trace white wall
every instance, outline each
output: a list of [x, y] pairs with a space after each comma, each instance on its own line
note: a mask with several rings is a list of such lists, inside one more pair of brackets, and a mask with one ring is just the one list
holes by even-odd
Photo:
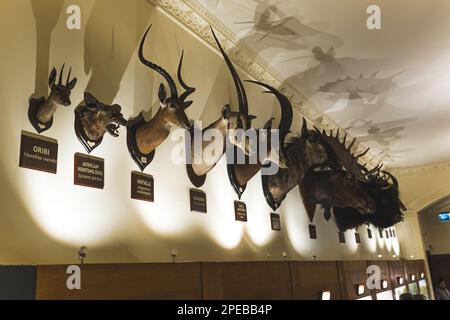
[[[308, 219], [296, 188], [290, 193], [280, 209], [282, 232], [271, 231], [269, 209], [263, 197], [259, 174], [250, 182], [243, 197], [248, 209], [248, 223], [234, 222], [233, 202], [236, 197], [228, 181], [225, 164], [221, 162], [208, 176], [203, 190], [207, 193], [208, 215], [189, 212], [188, 191], [191, 186], [183, 165], [171, 164], [169, 156], [174, 143], [167, 139], [157, 150], [155, 160], [145, 171], [155, 177], [155, 203], [144, 203], [129, 199], [130, 172], [137, 169], [127, 152], [124, 128], [117, 140], [108, 135], [92, 155], [105, 158], [106, 173], [104, 191], [73, 186], [73, 154], [84, 151], [73, 131], [73, 108], [82, 98], [84, 90], [89, 90], [102, 101], [120, 103], [125, 117], [136, 116], [142, 109], [147, 110], [156, 100], [156, 90], [160, 80], [136, 60], [137, 43], [149, 22], [153, 24], [145, 54], [175, 73], [181, 49], [185, 49], [184, 78], [198, 89], [193, 96], [194, 104], [188, 111], [190, 117], [209, 123], [218, 118], [223, 104], [235, 101], [233, 85], [223, 59], [214, 51], [144, 0], [126, 1], [119, 0], [33, 1], [43, 20], [60, 2], [62, 10], [55, 15], [56, 24], [50, 38], [48, 56], [45, 45], [37, 44], [37, 30], [41, 38], [44, 28], [41, 21], [37, 29], [32, 5], [27, 0], [2, 0], [0, 4], [0, 42], [8, 45], [0, 60], [0, 86], [2, 153], [0, 160], [1, 203], [0, 222], [0, 264], [42, 264], [75, 262], [77, 249], [83, 244], [89, 247], [88, 262], [135, 262], [170, 261], [171, 248], [177, 248], [181, 261], [248, 260], [283, 259], [282, 252], [286, 252], [289, 259], [368, 259], [374, 259], [381, 253], [386, 260], [394, 254], [401, 255], [402, 240], [378, 238], [378, 232], [373, 229], [374, 239], [367, 239], [366, 227], [360, 227], [361, 244], [356, 245], [352, 231], [346, 232], [347, 245], [338, 244], [338, 230], [332, 221], [326, 222], [320, 212], [315, 215], [319, 240], [310, 240], [308, 234]], [[36, 46], [40, 53], [40, 62], [47, 61], [49, 66], [38, 68], [38, 91], [46, 83], [49, 71], [54, 64], [58, 67], [64, 62], [73, 67], [73, 74], [78, 77], [78, 83], [72, 94], [72, 107], [57, 110], [53, 127], [44, 134], [59, 140], [58, 175], [50, 175], [17, 167], [21, 130], [34, 131], [27, 119], [28, 98], [35, 90]], [[247, 84], [251, 112], [260, 116], [254, 125], [261, 126], [270, 116], [279, 114], [276, 104], [254, 86]], [[69, 4], [78, 4], [82, 7], [83, 30], [69, 32], [65, 27], [65, 7]], [[300, 115], [295, 113], [293, 132], [299, 129]]]

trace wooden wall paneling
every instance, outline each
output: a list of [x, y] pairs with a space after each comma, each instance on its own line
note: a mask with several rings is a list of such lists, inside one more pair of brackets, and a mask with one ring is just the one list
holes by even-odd
[[310, 261], [290, 261], [292, 278], [292, 282], [294, 299], [315, 300], [321, 300], [321, 291], [329, 290], [331, 293], [331, 300], [341, 300], [342, 298], [337, 265], [337, 261], [318, 261], [314, 262]]
[[[368, 264], [367, 261], [337, 261], [342, 293], [342, 299], [354, 300], [370, 295], [373, 297], [373, 292], [366, 287], [367, 273], [367, 268]], [[358, 296], [357, 291], [355, 286], [360, 284], [364, 285], [365, 291], [363, 295]]]
[[444, 254], [442, 255], [430, 255], [428, 259], [430, 269], [430, 273], [432, 278], [433, 284], [435, 284], [438, 280], [438, 279], [442, 277], [446, 282], [449, 287], [450, 285], [450, 254]]
[[201, 270], [200, 263], [156, 263], [154, 264], [116, 264], [92, 265], [86, 264], [81, 266], [81, 290], [67, 290], [66, 281], [69, 276], [66, 272], [67, 266], [38, 266], [36, 299], [88, 299], [162, 299], [201, 299]]
[[[374, 296], [374, 298], [376, 298], [376, 294], [382, 292], [390, 290], [393, 291], [393, 287], [391, 279], [391, 275], [389, 266], [388, 261], [384, 261], [374, 260], [372, 261], [368, 261], [368, 265], [376, 265], [381, 268], [380, 269], [381, 273], [380, 284], [379, 283], [380, 289], [375, 289], [373, 290]], [[387, 287], [383, 289], [383, 280], [387, 281]]]
[[202, 272], [203, 294], [204, 299], [259, 299], [263, 300], [270, 299], [293, 299], [291, 281], [291, 277], [289, 267], [289, 263], [284, 261], [268, 261], [266, 262], [244, 262], [202, 263]]
[[[407, 277], [407, 283], [409, 283], [416, 282], [418, 278], [417, 265], [415, 260], [404, 260], [403, 263], [405, 269], [405, 273]], [[415, 279], [414, 282], [411, 278], [411, 275], [415, 275]]]

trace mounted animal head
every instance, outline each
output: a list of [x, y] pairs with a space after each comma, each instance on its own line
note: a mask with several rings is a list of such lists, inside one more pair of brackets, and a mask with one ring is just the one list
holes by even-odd
[[403, 215], [402, 210], [407, 210], [400, 199], [398, 181], [393, 175], [386, 171], [382, 171], [381, 173], [370, 175], [369, 180], [362, 184], [362, 188], [373, 198], [376, 204], [376, 209], [372, 215], [362, 215], [357, 211], [352, 208], [334, 208], [334, 213], [337, 226], [341, 230], [345, 230], [354, 228], [365, 223], [369, 223], [379, 228], [388, 228], [403, 220]]
[[303, 200], [307, 213], [312, 223], [316, 206], [318, 203], [326, 208], [335, 207], [350, 207], [355, 209], [361, 214], [366, 215], [374, 212], [376, 208], [376, 204], [372, 197], [363, 189], [361, 183], [356, 180], [346, 172], [341, 170], [337, 171], [332, 170], [318, 171], [310, 169], [299, 183], [301, 196]]
[[51, 91], [47, 100], [50, 100], [57, 105], [66, 106], [66, 107], [71, 105], [70, 95], [72, 90], [75, 86], [77, 82], [77, 78], [70, 79], [71, 72], [71, 68], [70, 68], [65, 84], [63, 84], [62, 80], [65, 64], [63, 64], [60, 72], [58, 82], [56, 83], [57, 70], [53, 68], [49, 76], [49, 82], [48, 80], [49, 87]]
[[163, 125], [170, 129], [173, 127], [189, 129], [190, 123], [185, 111], [194, 101], [186, 101], [186, 98], [195, 91], [195, 88], [190, 87], [184, 83], [181, 72], [183, 57], [183, 53], [182, 53], [179, 64], [177, 73], [180, 84], [185, 90], [184, 94], [179, 95], [174, 80], [166, 70], [160, 66], [146, 59], [143, 52], [146, 37], [151, 27], [151, 25], [144, 34], [139, 46], [138, 56], [140, 60], [144, 65], [157, 72], [166, 80], [169, 88], [169, 95], [166, 89], [165, 85], [161, 82], [158, 92], [158, 96], [160, 103], [160, 108], [158, 112], [159, 119], [161, 120]]
[[75, 86], [77, 82], [77, 78], [70, 79], [71, 69], [70, 69], [65, 85], [62, 79], [65, 65], [63, 63], [57, 84], [56, 82], [57, 72], [55, 68], [53, 68], [49, 76], [48, 82], [50, 89], [50, 93], [48, 97], [32, 98], [29, 99], [28, 117], [31, 123], [38, 133], [42, 133], [52, 127], [53, 121], [53, 116], [59, 106], [70, 106], [71, 103], [70, 98], [71, 91]]
[[145, 120], [142, 112], [136, 117], [130, 119], [127, 126], [127, 146], [131, 157], [139, 167], [143, 171], [148, 164], [153, 160], [156, 148], [168, 137], [172, 128], [179, 128], [190, 129], [190, 122], [185, 111], [193, 102], [191, 101], [186, 101], [186, 98], [195, 91], [195, 88], [189, 86], [182, 80], [182, 65], [184, 52], [182, 52], [178, 67], [177, 75], [180, 84], [185, 91], [179, 96], [176, 85], [170, 74], [162, 67], [145, 58], [143, 53], [145, 41], [151, 25], [144, 34], [141, 40], [138, 52], [138, 58], [144, 65], [160, 74], [166, 81], [169, 88], [169, 93], [162, 82], [159, 87], [158, 94], [159, 102], [160, 106], [156, 114], [148, 121]]
[[120, 126], [124, 126], [128, 123], [124, 118], [121, 112], [121, 108], [118, 104], [108, 105], [102, 103], [95, 98], [92, 94], [85, 92], [83, 101], [75, 110], [75, 130], [80, 141], [89, 153], [90, 152], [101, 143], [104, 135], [107, 131], [112, 137], [118, 137], [119, 133], [118, 130]]
[[[234, 66], [222, 47], [215, 34], [211, 26], [211, 32], [222, 55], [229, 69], [233, 79], [237, 93], [238, 101], [238, 112], [232, 111], [230, 105], [225, 105], [222, 111], [222, 119], [225, 123], [228, 130], [235, 130], [240, 129], [245, 131], [250, 129], [252, 120], [256, 119], [256, 116], [248, 114], [248, 102], [244, 86]], [[240, 148], [247, 155], [251, 153], [250, 149], [250, 143], [248, 137], [241, 139], [240, 135], [235, 135], [228, 135], [230, 142]]]

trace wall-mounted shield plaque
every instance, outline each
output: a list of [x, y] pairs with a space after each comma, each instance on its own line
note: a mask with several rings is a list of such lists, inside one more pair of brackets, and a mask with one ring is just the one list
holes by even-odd
[[95, 188], [102, 189], [104, 188], [104, 159], [92, 156], [79, 153], [74, 154], [74, 184], [82, 186]]
[[194, 136], [197, 134], [202, 135], [202, 130], [198, 128], [194, 125], [192, 125], [189, 130], [189, 134], [186, 134], [185, 141], [185, 150], [187, 150], [186, 155], [187, 156], [186, 161], [186, 168], [188, 177], [191, 182], [194, 186], [198, 188], [202, 186], [205, 182], [207, 174], [201, 175], [197, 175], [194, 170], [190, 161], [188, 154], [191, 149], [191, 146], [194, 142]]
[[136, 129], [141, 126], [146, 122], [141, 112], [137, 117], [129, 119], [126, 127], [127, 131], [127, 145], [129, 153], [131, 157], [141, 170], [142, 171], [151, 163], [153, 159], [155, 154], [155, 150], [147, 154], [142, 153], [139, 149], [136, 142]]
[[205, 213], [207, 213], [207, 208], [206, 195], [202, 190], [191, 188], [189, 192], [190, 198], [190, 210]]
[[234, 201], [235, 219], [237, 221], [247, 222], [247, 212], [246, 205], [244, 202], [238, 201]]
[[131, 198], [133, 199], [151, 202], [155, 201], [154, 200], [154, 181], [153, 176], [139, 172], [133, 171], [131, 174]]
[[344, 244], [345, 244], [346, 240], [345, 239], [345, 233], [343, 232], [338, 232], [339, 242], [339, 243]]
[[272, 230], [277, 231], [281, 231], [281, 223], [279, 214], [273, 213], [270, 214], [271, 222], [271, 226]]
[[19, 166], [25, 168], [46, 172], [56, 174], [57, 170], [57, 165], [58, 145], [57, 140], [32, 133], [26, 131], [22, 131], [21, 136]]

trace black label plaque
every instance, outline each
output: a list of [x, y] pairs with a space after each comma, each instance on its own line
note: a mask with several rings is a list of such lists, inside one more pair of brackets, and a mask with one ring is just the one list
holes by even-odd
[[388, 230], [385, 230], [386, 238], [389, 238], [390, 237], [389, 234]]
[[271, 224], [272, 230], [277, 231], [281, 231], [281, 225], [280, 218], [279, 214], [273, 213], [270, 214], [271, 220]]
[[338, 232], [339, 242], [339, 243], [344, 244], [345, 244], [346, 240], [345, 239], [345, 233], [343, 232]]
[[309, 227], [309, 231], [310, 239], [317, 239], [317, 235], [316, 226], [312, 224], [310, 224]]
[[372, 239], [372, 230], [369, 228], [367, 228], [367, 232], [369, 240], [370, 239]]
[[57, 140], [31, 133], [26, 131], [22, 131], [21, 136], [20, 151], [19, 166], [25, 168], [56, 174], [57, 170], [57, 163], [58, 145]]
[[74, 154], [74, 184], [77, 185], [94, 188], [103, 189], [104, 185], [104, 159], [92, 156], [79, 153]]
[[382, 229], [379, 229], [379, 234], [380, 238], [383, 238], [383, 234]]
[[202, 190], [191, 188], [189, 192], [190, 196], [190, 207], [191, 211], [196, 211], [198, 212], [207, 213], [207, 208], [206, 195]]
[[238, 201], [234, 201], [235, 219], [237, 221], [247, 222], [247, 214], [246, 205], [244, 202]]
[[360, 238], [360, 234], [356, 232], [355, 235], [355, 240], [358, 245], [361, 241]]
[[153, 176], [144, 173], [133, 171], [131, 174], [131, 198], [133, 199], [151, 202], [155, 201], [154, 200], [154, 181]]

